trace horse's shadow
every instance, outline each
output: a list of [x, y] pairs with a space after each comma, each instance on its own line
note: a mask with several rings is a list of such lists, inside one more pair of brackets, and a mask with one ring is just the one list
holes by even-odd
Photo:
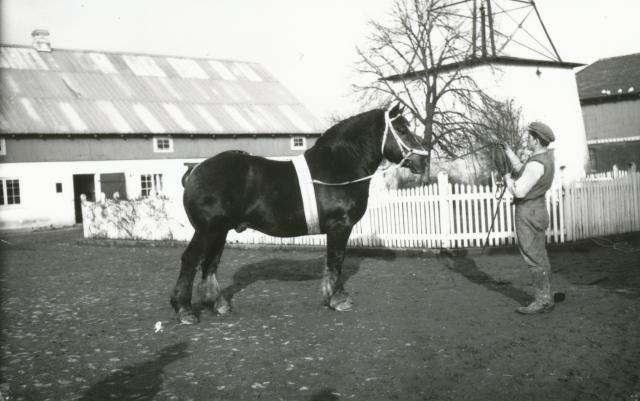
[[[222, 289], [222, 295], [230, 304], [234, 295], [258, 281], [304, 281], [317, 280], [319, 283], [323, 276], [325, 264], [324, 256], [311, 259], [299, 260], [276, 258], [264, 260], [242, 266], [233, 274], [232, 283]], [[344, 284], [359, 271], [362, 262], [367, 255], [351, 255], [346, 258], [342, 268], [342, 280]], [[376, 256], [385, 260], [392, 260], [396, 257], [395, 252], [390, 251], [376, 254]], [[200, 313], [206, 306], [199, 304], [194, 306], [196, 313]], [[320, 286], [318, 286], [318, 296], [320, 296]]]
[[180, 342], [173, 345], [162, 348], [154, 359], [125, 367], [123, 369], [111, 374], [88, 389], [83, 395], [81, 400], [86, 401], [115, 400], [131, 399], [140, 400], [153, 400], [160, 390], [162, 386], [164, 373], [164, 368], [171, 363], [186, 356], [187, 342]]
[[497, 280], [486, 273], [479, 269], [475, 261], [468, 256], [468, 251], [462, 250], [460, 251], [443, 251], [442, 255], [447, 261], [447, 267], [452, 271], [459, 274], [475, 284], [479, 284], [492, 291], [498, 292], [504, 296], [512, 299], [522, 305], [526, 305], [531, 299], [531, 295], [515, 287], [508, 282]]
[[[233, 282], [222, 290], [223, 297], [230, 303], [234, 295], [253, 284], [260, 281], [298, 281], [321, 280], [323, 276], [325, 260], [323, 256], [318, 258], [303, 260], [295, 260], [276, 258], [262, 261], [242, 266], [233, 276]], [[342, 277], [344, 283], [359, 270], [361, 259], [350, 258], [342, 267]]]

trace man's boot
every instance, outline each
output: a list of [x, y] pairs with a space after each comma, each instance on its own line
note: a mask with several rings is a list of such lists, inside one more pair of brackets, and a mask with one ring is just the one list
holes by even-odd
[[545, 313], [551, 311], [554, 306], [553, 294], [551, 293], [550, 286], [549, 272], [542, 269], [532, 268], [533, 283], [535, 290], [535, 297], [532, 303], [525, 307], [520, 307], [516, 309], [517, 312], [523, 314], [532, 314]]

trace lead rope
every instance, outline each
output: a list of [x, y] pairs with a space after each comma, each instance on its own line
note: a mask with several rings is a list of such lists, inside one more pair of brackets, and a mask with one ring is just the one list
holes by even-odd
[[488, 245], [491, 233], [492, 233], [495, 221], [497, 214], [500, 209], [500, 206], [502, 202], [502, 200], [507, 188], [507, 186], [503, 184], [502, 190], [500, 194], [496, 199], [498, 200], [496, 209], [495, 210], [493, 214], [490, 227], [483, 245], [482, 248], [481, 254], [483, 254], [485, 249]]
[[[497, 169], [499, 174], [503, 176], [511, 166], [506, 157], [504, 150], [500, 145], [496, 143], [492, 143], [493, 147], [491, 154], [492, 158], [492, 163]], [[498, 202], [492, 217], [491, 224], [487, 234], [486, 238], [482, 247], [481, 254], [483, 254], [485, 249], [488, 245], [491, 233], [492, 233], [496, 218], [502, 202], [505, 193], [507, 188], [506, 183], [502, 182], [503, 184], [497, 183], [498, 188], [502, 187], [500, 194], [497, 196], [495, 196]], [[503, 152], [501, 155], [502, 157], [501, 163], [499, 165], [496, 155], [497, 150]]]
[[[370, 180], [375, 174], [374, 174], [354, 180], [336, 183], [329, 183], [322, 181], [314, 179], [312, 181], [317, 184], [328, 186], [342, 186], [351, 184], [363, 181]], [[407, 160], [411, 153], [408, 153], [398, 164], [394, 164], [393, 166], [385, 168], [381, 171], [385, 171], [391, 168], [397, 169]]]

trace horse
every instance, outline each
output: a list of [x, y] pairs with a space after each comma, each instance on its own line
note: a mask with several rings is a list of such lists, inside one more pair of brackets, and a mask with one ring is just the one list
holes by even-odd
[[[198, 323], [198, 317], [190, 305], [196, 268], [200, 262], [202, 274], [199, 290], [202, 303], [220, 315], [230, 312], [230, 305], [222, 295], [216, 274], [228, 233], [231, 229], [239, 231], [249, 228], [277, 237], [295, 237], [309, 234], [298, 177], [292, 161], [278, 161], [251, 155], [242, 151], [226, 151], [205, 160], [186, 173], [184, 179], [183, 204], [189, 220], [194, 229], [193, 237], [182, 254], [180, 272], [170, 300], [179, 321], [184, 324]], [[321, 287], [323, 305], [340, 312], [351, 309], [353, 301], [345, 290], [341, 274], [348, 240], [353, 227], [363, 216], [367, 207], [370, 179], [384, 158], [400, 167], [408, 168], [415, 174], [424, 173], [426, 165], [426, 151], [421, 147], [420, 138], [411, 132], [401, 106], [398, 104], [387, 109], [374, 109], [343, 120], [328, 129], [304, 155], [313, 183], [315, 193], [320, 233], [326, 234], [327, 243], [325, 264]]]

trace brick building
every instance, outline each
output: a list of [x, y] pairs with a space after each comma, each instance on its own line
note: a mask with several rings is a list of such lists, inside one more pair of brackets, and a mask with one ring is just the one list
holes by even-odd
[[576, 75], [589, 152], [589, 172], [599, 172], [610, 171], [615, 164], [619, 169], [626, 169], [633, 163], [640, 166], [640, 53], [623, 56], [601, 59], [579, 71]]

